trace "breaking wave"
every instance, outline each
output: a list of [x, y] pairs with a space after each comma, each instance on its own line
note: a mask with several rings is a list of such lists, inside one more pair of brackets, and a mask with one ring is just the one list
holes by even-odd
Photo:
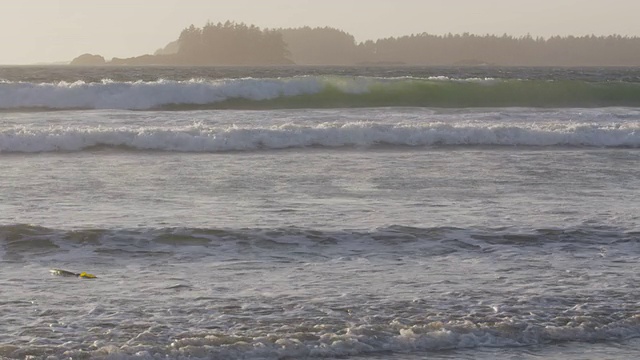
[[237, 109], [385, 107], [403, 106], [426, 107], [581, 107], [640, 106], [640, 84], [627, 82], [602, 82], [493, 79], [454, 79], [446, 77], [416, 78], [388, 78], [332, 76], [302, 76], [290, 78], [260, 79], [249, 78], [217, 80], [195, 79], [187, 81], [164, 80], [152, 81], [118, 82], [106, 79], [100, 82], [72, 82], [40, 83], [0, 81], [0, 110], [9, 111], [78, 109], [183, 110], [208, 108]]
[[94, 126], [34, 128], [17, 126], [0, 131], [0, 152], [9, 153], [60, 152], [74, 152], [99, 148], [116, 148], [133, 151], [214, 152], [268, 150], [310, 147], [325, 147], [330, 148], [392, 146], [413, 147], [436, 146], [568, 146], [591, 147], [640, 147], [640, 124], [636, 122], [588, 123], [554, 123], [544, 122], [536, 123], [446, 122], [385, 124], [368, 122], [327, 122], [314, 125], [287, 124], [268, 126], [212, 126], [201, 124], [177, 127], [120, 127]]
[[89, 127], [58, 127], [40, 128], [14, 127], [0, 131], [0, 152], [13, 153], [53, 152], [57, 151], [72, 152], [104, 147], [143, 151], [210, 152], [268, 150], [309, 147], [332, 147], [419, 146], [571, 146], [594, 147], [640, 147], [640, 124], [634, 122], [598, 124], [588, 123], [521, 123], [505, 124], [469, 122], [460, 123], [386, 124], [363, 122], [352, 122], [344, 123], [329, 122], [316, 125], [283, 124], [265, 127], [235, 126], [220, 127], [197, 124], [181, 127], [122, 127], [114, 128], [105, 126]]

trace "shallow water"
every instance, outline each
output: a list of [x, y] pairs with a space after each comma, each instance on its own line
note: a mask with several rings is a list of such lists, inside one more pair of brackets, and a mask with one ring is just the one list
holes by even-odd
[[[200, 358], [245, 359], [321, 358], [386, 359], [449, 358], [488, 359], [498, 358], [627, 359], [638, 353], [640, 332], [638, 260], [640, 180], [639, 116], [638, 108], [470, 108], [448, 109], [383, 107], [379, 108], [165, 111], [133, 111], [120, 109], [4, 112], [0, 117], [0, 358]], [[95, 274], [96, 280], [51, 276], [50, 267]], [[56, 67], [47, 76], [58, 76]]]

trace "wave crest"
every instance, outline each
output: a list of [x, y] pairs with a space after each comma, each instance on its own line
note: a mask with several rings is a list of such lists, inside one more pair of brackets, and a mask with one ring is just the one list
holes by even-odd
[[47, 249], [54, 250], [70, 246], [106, 246], [138, 250], [142, 248], [152, 249], [166, 245], [175, 246], [193, 246], [212, 247], [212, 251], [218, 253], [220, 249], [216, 245], [239, 243], [245, 246], [249, 243], [269, 243], [274, 250], [291, 245], [317, 245], [336, 246], [342, 244], [369, 246], [375, 245], [395, 247], [400, 244], [411, 244], [431, 246], [438, 255], [445, 247], [448, 251], [467, 250], [483, 251], [484, 247], [497, 245], [512, 246], [532, 246], [537, 247], [543, 244], [603, 244], [626, 243], [638, 237], [638, 231], [623, 228], [605, 227], [551, 228], [531, 229], [527, 231], [507, 228], [471, 228], [437, 227], [422, 228], [397, 225], [366, 231], [340, 230], [320, 230], [294, 227], [274, 228], [246, 228], [240, 229], [218, 228], [198, 228], [180, 227], [129, 229], [110, 229], [106, 228], [66, 230], [23, 224], [0, 225], [0, 246], [21, 252], [42, 251], [42, 243], [48, 243]]
[[385, 124], [366, 122], [326, 122], [316, 125], [286, 124], [262, 127], [242, 126], [224, 126], [220, 127], [197, 124], [180, 127], [60, 127], [40, 128], [14, 127], [0, 131], [0, 152], [15, 153], [54, 152], [58, 151], [73, 152], [101, 147], [126, 149], [136, 151], [216, 152], [268, 150], [310, 147], [328, 147], [333, 148], [350, 147], [401, 146], [419, 147], [424, 146], [571, 146], [594, 147], [640, 147], [640, 124], [634, 122], [620, 123], [495, 123], [473, 122], [446, 123], [442, 122], [421, 124], [409, 123]]
[[232, 108], [256, 109], [265, 108], [327, 108], [405, 106], [428, 107], [589, 107], [616, 106], [640, 106], [640, 85], [635, 83], [617, 82], [552, 81], [534, 80], [475, 79], [453, 79], [444, 77], [418, 78], [389, 78], [322, 76], [302, 76], [290, 78], [262, 79], [249, 78], [217, 80], [195, 79], [187, 81], [160, 80], [156, 81], [115, 82], [110, 80], [88, 83], [83, 81], [50, 83], [0, 82], [0, 109], [7, 111], [30, 109], [58, 110], [63, 109], [120, 109], [137, 110], [162, 109]]

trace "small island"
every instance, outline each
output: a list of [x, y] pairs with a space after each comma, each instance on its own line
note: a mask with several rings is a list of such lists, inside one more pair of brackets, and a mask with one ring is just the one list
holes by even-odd
[[89, 66], [94, 66], [105, 65], [106, 61], [104, 57], [99, 55], [90, 54], [86, 53], [77, 57], [71, 61], [70, 65]]
[[426, 33], [357, 42], [353, 36], [341, 30], [328, 27], [319, 28], [265, 29], [250, 25], [228, 21], [215, 24], [210, 22], [201, 28], [192, 25], [184, 29], [179, 37], [154, 53], [128, 58], [114, 58], [107, 62], [101, 55], [87, 54], [81, 55], [71, 61], [71, 65], [86, 66], [117, 65], [222, 66], [334, 65], [345, 66], [382, 66], [392, 64], [396, 66], [619, 66], [640, 66], [640, 38], [616, 35], [604, 36], [574, 36], [545, 38], [528, 36], [521, 37], [488, 35], [460, 34], [434, 35]]

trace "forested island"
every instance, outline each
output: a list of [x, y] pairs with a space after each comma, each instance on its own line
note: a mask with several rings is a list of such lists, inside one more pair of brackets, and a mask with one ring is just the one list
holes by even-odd
[[182, 31], [179, 37], [154, 53], [130, 58], [114, 58], [107, 62], [101, 55], [84, 54], [73, 60], [70, 65], [183, 65], [206, 66], [229, 65], [265, 66], [274, 65], [342, 65], [346, 66], [363, 65], [477, 66], [484, 65], [509, 66], [640, 66], [640, 38], [616, 35], [604, 36], [558, 36], [547, 38], [527, 36], [458, 34], [434, 35], [426, 33], [357, 42], [353, 36], [341, 30], [329, 27], [317, 28], [262, 29], [252, 25], [228, 21], [224, 23], [208, 23], [202, 28], [192, 25]]

